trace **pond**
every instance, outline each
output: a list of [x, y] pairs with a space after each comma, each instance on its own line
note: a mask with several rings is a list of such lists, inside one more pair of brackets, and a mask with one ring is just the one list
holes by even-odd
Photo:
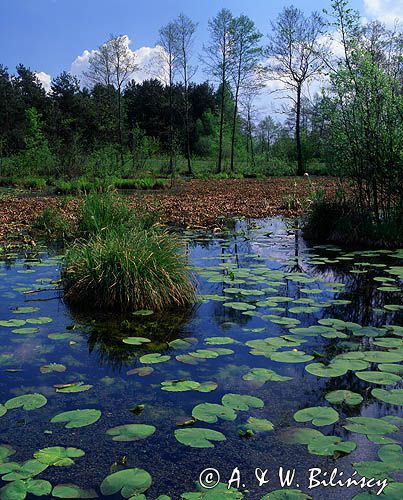
[[[275, 218], [251, 221], [239, 219], [229, 231], [214, 233], [185, 231], [181, 233], [198, 286], [200, 300], [189, 312], [159, 315], [144, 310], [124, 317], [71, 312], [62, 301], [59, 281], [62, 256], [43, 246], [26, 255], [2, 254], [0, 265], [0, 388], [0, 451], [1, 499], [17, 499], [45, 495], [64, 498], [123, 497], [146, 498], [266, 498], [350, 498], [371, 487], [320, 485], [310, 489], [310, 469], [321, 469], [315, 480], [326, 482], [334, 469], [338, 480], [363, 477], [378, 479], [379, 485], [371, 484], [374, 494], [388, 483], [381, 498], [403, 498], [401, 437], [403, 393], [401, 381], [403, 353], [402, 301], [403, 255], [402, 250], [348, 250], [329, 245], [308, 246], [294, 222]], [[204, 482], [229, 482], [241, 492], [217, 488], [198, 492], [200, 473], [209, 468], [217, 470], [201, 476]], [[279, 470], [294, 472], [293, 496], [270, 492], [281, 489]]]

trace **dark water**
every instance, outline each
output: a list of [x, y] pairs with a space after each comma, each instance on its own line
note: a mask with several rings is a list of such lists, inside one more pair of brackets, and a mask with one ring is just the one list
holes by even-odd
[[[387, 446], [393, 452], [387, 481], [401, 481], [401, 450], [388, 444], [401, 441], [401, 421], [393, 419], [394, 432], [371, 434], [352, 432], [344, 428], [349, 417], [363, 416], [378, 419], [387, 416], [402, 417], [401, 393], [396, 393], [399, 405], [381, 401], [371, 393], [372, 389], [402, 389], [398, 367], [403, 359], [402, 326], [402, 251], [346, 251], [333, 246], [308, 246], [292, 224], [279, 219], [252, 222], [240, 221], [229, 233], [210, 234], [182, 232], [199, 287], [200, 301], [194, 308], [179, 315], [112, 317], [107, 315], [89, 316], [69, 311], [59, 296], [60, 258], [44, 248], [31, 255], [3, 255], [0, 270], [0, 321], [21, 320], [25, 324], [0, 326], [0, 404], [18, 395], [38, 393], [47, 397], [47, 404], [34, 410], [10, 409], [0, 418], [0, 444], [10, 445], [16, 452], [3, 460], [21, 464], [39, 450], [51, 446], [76, 447], [86, 452], [70, 466], [49, 466], [34, 478], [48, 480], [53, 486], [71, 482], [85, 489], [94, 489], [100, 497], [100, 484], [108, 474], [127, 468], [144, 468], [152, 477], [152, 484], [145, 494], [150, 500], [164, 494], [176, 499], [186, 492], [195, 492], [200, 472], [208, 467], [218, 469], [223, 483], [228, 481], [234, 468], [238, 467], [241, 475], [240, 489], [245, 498], [258, 499], [279, 487], [278, 468], [296, 469], [293, 487], [315, 498], [351, 499], [362, 490], [356, 487], [319, 487], [309, 490], [309, 469], [316, 467], [329, 474], [335, 467], [348, 478], [354, 471], [353, 463], [376, 461], [377, 480], [386, 477], [378, 451]], [[227, 393], [256, 396], [265, 406], [236, 411], [236, 420], [198, 421], [191, 428], [176, 425], [191, 418], [194, 406], [204, 403], [221, 404], [221, 398]], [[326, 456], [310, 453], [306, 444], [289, 443], [293, 428], [313, 428], [328, 436], [337, 436], [357, 445], [351, 453]], [[304, 368], [313, 363], [327, 364], [340, 353], [372, 350], [390, 353], [381, 364], [361, 358], [364, 366], [348, 368], [336, 377], [310, 375]], [[208, 428], [221, 432], [227, 438], [211, 448], [193, 448], [176, 441], [174, 431], [182, 429]], [[75, 409], [99, 409], [102, 417], [92, 425], [68, 429], [61, 423], [49, 422], [56, 414]], [[319, 406], [334, 407], [339, 420], [323, 426], [296, 422], [292, 416], [300, 409]], [[122, 424], [155, 425], [155, 432], [144, 440], [116, 442], [105, 431]], [[170, 392], [161, 390], [161, 383], [170, 380], [213, 381], [218, 387], [210, 392]], [[359, 405], [332, 404], [324, 398], [328, 392], [344, 389], [360, 394], [363, 400]], [[240, 437], [250, 416], [271, 421], [274, 429], [256, 433], [250, 438]], [[289, 380], [260, 382], [242, 378], [254, 368], [266, 368]], [[89, 390], [75, 393], [56, 393], [54, 385], [77, 382], [93, 385]], [[321, 333], [299, 330], [326, 318], [355, 323], [331, 323]], [[360, 379], [357, 374], [367, 370], [393, 376], [376, 384]], [[171, 357], [165, 362], [149, 364], [141, 356], [154, 352]], [[144, 337], [152, 341], [137, 347], [121, 342], [124, 337]], [[270, 359], [283, 351], [307, 353], [300, 359]], [[267, 469], [268, 484], [259, 487], [254, 469]], [[66, 371], [41, 373], [40, 367], [54, 363], [64, 365]], [[132, 369], [150, 366], [153, 372], [142, 377]], [[379, 498], [403, 498], [397, 488]], [[275, 347], [266, 351], [260, 339], [269, 339]], [[128, 410], [142, 404], [145, 410], [138, 415]], [[211, 490], [207, 498], [228, 498]], [[33, 307], [39, 309], [20, 313], [20, 307]], [[1, 498], [12, 498], [3, 487]], [[188, 339], [181, 343], [169, 344], [176, 339]], [[199, 495], [183, 498], [205, 498]], [[287, 498], [271, 495], [267, 498]]]

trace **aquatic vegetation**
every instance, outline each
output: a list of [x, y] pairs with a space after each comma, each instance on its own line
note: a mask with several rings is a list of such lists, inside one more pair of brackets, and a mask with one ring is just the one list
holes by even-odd
[[151, 425], [141, 424], [125, 424], [110, 429], [105, 433], [112, 437], [113, 441], [123, 442], [131, 441], [135, 441], [139, 440], [144, 439], [152, 435], [156, 431], [155, 427]]
[[184, 429], [179, 429], [175, 430], [175, 438], [181, 443], [187, 446], [195, 448], [214, 448], [214, 442], [218, 442], [226, 440], [225, 436], [220, 432], [211, 429], [199, 428], [186, 428]]
[[80, 409], [76, 410], [73, 410], [60, 413], [53, 417], [50, 421], [52, 423], [66, 423], [65, 427], [69, 429], [82, 427], [90, 425], [96, 422], [100, 419], [101, 415], [101, 411], [94, 409]]
[[70, 466], [74, 464], [74, 458], [78, 458], [84, 456], [85, 452], [83, 450], [72, 447], [65, 448], [60, 446], [55, 446], [42, 449], [35, 453], [34, 454], [34, 458], [40, 462], [47, 465], [58, 466]]
[[339, 417], [338, 413], [333, 409], [329, 407], [322, 407], [318, 406], [316, 407], [311, 407], [307, 408], [297, 411], [294, 415], [294, 420], [297, 422], [312, 422], [313, 425], [318, 426], [323, 426], [327, 425], [332, 424], [338, 421]]
[[85, 490], [76, 485], [68, 483], [70, 484], [59, 484], [54, 487], [52, 491], [52, 496], [56, 498], [79, 498], [84, 499], [93, 498], [97, 498], [98, 496], [95, 490]]
[[7, 410], [13, 410], [11, 409], [21, 408], [24, 410], [29, 411], [38, 409], [44, 406], [47, 402], [47, 398], [41, 394], [36, 393], [32, 394], [28, 394], [15, 397], [5, 402], [4, 405]]
[[145, 470], [138, 468], [131, 469], [125, 469], [111, 474], [102, 481], [100, 488], [103, 495], [112, 495], [117, 493], [120, 491], [122, 496], [125, 498], [129, 498], [145, 492], [152, 484], [152, 479], [150, 474]]
[[350, 406], [354, 406], [359, 405], [363, 401], [363, 397], [359, 394], [348, 390], [338, 390], [329, 392], [325, 395], [325, 399], [332, 404], [345, 404]]

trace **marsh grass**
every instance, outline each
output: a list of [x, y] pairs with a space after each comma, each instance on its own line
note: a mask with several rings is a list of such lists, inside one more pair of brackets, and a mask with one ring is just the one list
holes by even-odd
[[169, 308], [183, 308], [195, 300], [195, 290], [180, 240], [156, 222], [157, 215], [150, 211], [131, 209], [122, 197], [112, 192], [93, 194], [87, 196], [80, 211], [78, 223], [79, 232], [82, 236], [74, 241], [67, 249], [63, 273], [65, 300], [68, 304], [88, 309], [121, 311], [122, 312], [139, 309], [149, 309], [160, 311]]

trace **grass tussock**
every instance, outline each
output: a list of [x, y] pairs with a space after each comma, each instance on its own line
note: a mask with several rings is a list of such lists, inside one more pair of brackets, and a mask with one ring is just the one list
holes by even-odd
[[156, 223], [153, 214], [135, 212], [129, 208], [123, 199], [114, 193], [93, 194], [87, 197], [81, 211], [78, 226], [83, 237], [76, 239], [67, 250], [63, 272], [64, 296], [66, 302], [70, 305], [98, 310], [126, 312], [138, 309], [149, 309], [160, 311], [170, 308], [183, 308], [194, 302], [195, 290], [180, 240]]

